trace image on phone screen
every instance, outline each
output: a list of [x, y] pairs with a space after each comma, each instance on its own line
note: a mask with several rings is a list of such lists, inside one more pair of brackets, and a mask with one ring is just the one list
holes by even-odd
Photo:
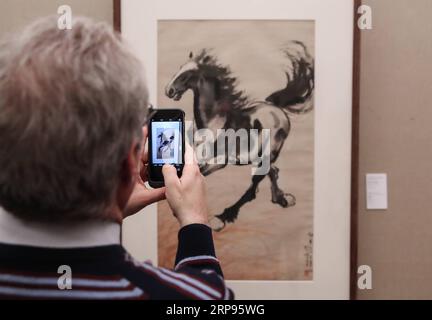
[[152, 157], [151, 161], [153, 165], [162, 165], [166, 163], [171, 164], [182, 164], [182, 139], [181, 135], [182, 131], [181, 129], [182, 123], [179, 121], [156, 121], [152, 121]]

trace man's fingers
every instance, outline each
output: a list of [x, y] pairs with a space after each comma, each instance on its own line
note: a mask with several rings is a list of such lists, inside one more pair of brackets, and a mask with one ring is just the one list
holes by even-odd
[[190, 177], [194, 177], [199, 171], [198, 162], [195, 154], [193, 148], [189, 145], [187, 143], [186, 147], [185, 156], [185, 165], [183, 169], [182, 177], [185, 178]]
[[147, 164], [148, 162], [148, 150], [145, 146], [144, 149], [142, 153], [141, 159], [142, 163]]
[[162, 173], [164, 177], [165, 185], [169, 187], [176, 186], [180, 183], [180, 181], [177, 175], [177, 171], [175, 167], [171, 165], [167, 164], [165, 164], [162, 169]]
[[186, 142], [185, 153], [185, 164], [195, 164], [198, 162], [196, 158], [196, 156], [192, 147], [187, 143]]
[[141, 146], [142, 144], [141, 159], [142, 163], [144, 163], [144, 164], [148, 162], [148, 153], [147, 146], [146, 144], [148, 131], [147, 126], [143, 126], [142, 129], [142, 134], [143, 136]]
[[133, 193], [132, 194], [124, 211], [124, 217], [132, 215], [138, 212], [147, 206], [151, 204], [159, 201], [165, 199], [165, 195], [166, 189], [164, 188], [152, 189], [148, 189], [143, 185], [136, 185]]
[[148, 165], [148, 151], [149, 150], [145, 149], [142, 154], [140, 171], [140, 175], [143, 181], [147, 181], [148, 179], [147, 175]]
[[142, 127], [142, 131], [144, 143], [144, 146], [147, 139], [148, 133], [148, 129], [147, 125], [145, 125]]
[[147, 189], [145, 194], [145, 198], [144, 202], [148, 205], [162, 200], [165, 199], [165, 195], [166, 189], [164, 186], [163, 188], [153, 189]]
[[148, 165], [144, 164], [143, 164], [141, 169], [140, 172], [140, 177], [142, 182], [147, 182], [148, 180]]

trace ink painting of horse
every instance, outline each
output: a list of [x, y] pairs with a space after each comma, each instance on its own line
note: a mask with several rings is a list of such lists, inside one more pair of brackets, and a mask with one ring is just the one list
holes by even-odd
[[[315, 87], [314, 37], [314, 21], [199, 21], [160, 21], [158, 28], [158, 102], [160, 106], [183, 108], [188, 119], [193, 121], [192, 133], [203, 129], [213, 134], [214, 141], [193, 141], [196, 149], [206, 143], [212, 151], [211, 157], [200, 162], [200, 168], [209, 186], [210, 224], [215, 232], [215, 242], [228, 279], [245, 280], [312, 280], [313, 271], [311, 247], [313, 238], [313, 166]], [[169, 266], [175, 243], [172, 221], [167, 215], [168, 209], [165, 203], [159, 206], [159, 264]], [[253, 157], [251, 150], [225, 147], [221, 150], [218, 146], [225, 137], [221, 130], [245, 133], [249, 148], [258, 147], [258, 152]], [[252, 174], [249, 167], [253, 164], [264, 166], [268, 162], [268, 169], [259, 174]], [[243, 268], [246, 261], [253, 263], [250, 268]], [[239, 159], [248, 159], [245, 163]]]

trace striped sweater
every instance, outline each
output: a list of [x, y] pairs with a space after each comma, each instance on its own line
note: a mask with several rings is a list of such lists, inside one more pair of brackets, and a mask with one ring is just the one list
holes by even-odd
[[196, 224], [184, 227], [179, 232], [179, 242], [175, 266], [173, 270], [158, 268], [147, 262], [142, 263], [133, 259], [121, 245], [112, 245], [84, 248], [75, 248], [57, 249], [4, 244], [0, 244], [0, 299], [188, 299], [204, 299], [208, 300], [233, 299], [233, 292], [226, 287], [220, 265], [215, 253], [211, 229], [204, 225]]

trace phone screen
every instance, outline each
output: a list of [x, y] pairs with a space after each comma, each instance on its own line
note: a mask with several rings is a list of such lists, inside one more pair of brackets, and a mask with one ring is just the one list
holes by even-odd
[[162, 165], [166, 163], [173, 164], [182, 164], [182, 152], [181, 133], [182, 123], [179, 121], [165, 121], [161, 120], [159, 121], [152, 119], [152, 137], [153, 141], [152, 146], [152, 164], [156, 166], [158, 165]]
[[175, 166], [179, 177], [181, 176], [184, 162], [184, 112], [179, 109], [161, 109], [156, 111], [156, 112], [150, 120], [149, 129], [149, 184], [153, 187], [160, 187], [164, 185], [164, 182], [162, 172], [162, 166], [165, 164], [170, 164]]

